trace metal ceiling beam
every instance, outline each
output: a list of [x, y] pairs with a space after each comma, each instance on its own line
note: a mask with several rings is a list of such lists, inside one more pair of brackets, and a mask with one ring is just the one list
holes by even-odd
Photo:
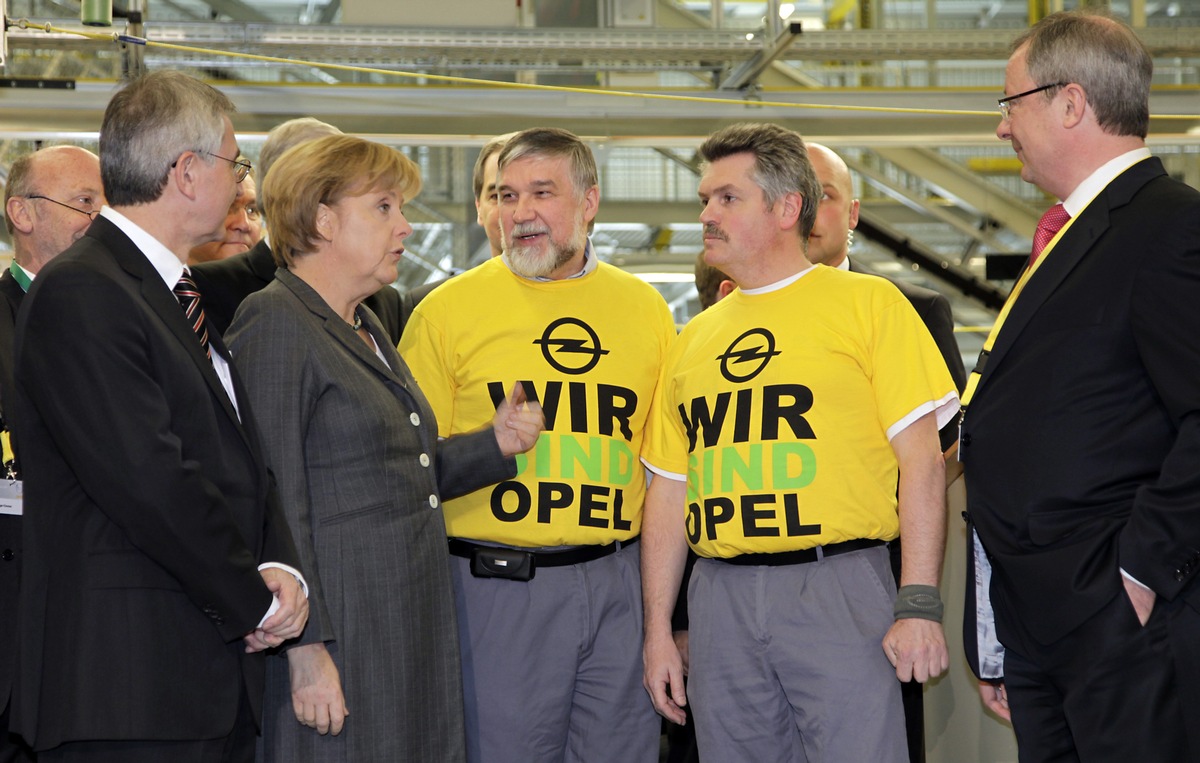
[[1000, 223], [1023, 236], [1032, 237], [1041, 211], [993, 184], [984, 182], [963, 166], [929, 149], [880, 147], [875, 149], [876, 154], [923, 181], [940, 194]]
[[237, 22], [248, 22], [269, 23], [273, 20], [268, 16], [256, 10], [240, 0], [205, 0], [203, 1], [217, 12], [225, 15]]
[[801, 34], [802, 30], [800, 23], [794, 22], [786, 25], [777, 37], [751, 58], [743, 63], [721, 82], [719, 89], [725, 91], [741, 90], [756, 82], [762, 73], [775, 64]]
[[966, 268], [943, 259], [930, 249], [895, 230], [870, 213], [860, 211], [859, 225], [855, 230], [891, 252], [899, 259], [915, 263], [922, 267], [927, 274], [951, 286], [966, 296], [976, 300], [989, 309], [998, 310], [1003, 305], [1008, 291], [995, 286], [976, 275]]
[[[516, 67], [553, 60], [579, 67], [628, 62], [656, 66], [667, 64], [702, 66], [739, 64], [759, 56], [763, 47], [761, 39], [747, 37], [745, 30], [680, 29], [426, 28], [276, 24], [240, 0], [211, 0], [211, 6], [224, 13], [255, 18], [254, 22], [147, 22], [147, 34], [152, 40], [284, 56], [320, 57], [329, 60], [355, 59], [367, 64], [438, 60], [468, 64], [502, 63]], [[1008, 45], [1017, 30], [998, 29], [910, 30], [820, 30], [804, 32], [772, 60], [819, 61], [1006, 60]], [[1196, 58], [1200, 29], [1193, 27], [1150, 27], [1137, 32], [1155, 58]], [[96, 44], [79, 38], [65, 38], [27, 30], [9, 29], [10, 48], [67, 46], [89, 48]], [[56, 27], [85, 29], [77, 23], [54, 19]]]
[[936, 205], [928, 200], [897, 186], [881, 173], [853, 159], [846, 159], [847, 165], [861, 177], [867, 179], [877, 188], [888, 196], [900, 202], [911, 209], [918, 210], [925, 215], [949, 226], [962, 234], [994, 251], [1004, 251], [1006, 247], [993, 236], [973, 225], [959, 216]]
[[341, 7], [341, 0], [330, 0], [322, 9], [317, 21], [318, 24], [332, 24], [337, 14]]

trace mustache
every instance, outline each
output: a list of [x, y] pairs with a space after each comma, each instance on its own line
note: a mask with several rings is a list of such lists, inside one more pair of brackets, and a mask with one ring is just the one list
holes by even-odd
[[533, 224], [516, 224], [510, 232], [510, 237], [514, 238], [522, 236], [542, 234], [547, 232], [544, 228]]
[[703, 232], [703, 236], [708, 237], [717, 238], [724, 241], [728, 240], [727, 235], [714, 224], [705, 224]]

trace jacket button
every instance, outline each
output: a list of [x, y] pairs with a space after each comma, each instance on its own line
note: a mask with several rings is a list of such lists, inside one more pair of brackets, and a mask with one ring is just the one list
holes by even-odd
[[15, 555], [12, 549], [4, 549], [3, 552], [0, 552], [0, 559], [3, 559], [3, 561], [10, 561], [14, 559]]
[[970, 446], [971, 442], [971, 437], [969, 433], [963, 432], [961, 439], [961, 446], [966, 447]]
[[1175, 574], [1174, 576], [1177, 582], [1182, 582], [1186, 577], [1186, 573], [1182, 570], [1176, 570]]

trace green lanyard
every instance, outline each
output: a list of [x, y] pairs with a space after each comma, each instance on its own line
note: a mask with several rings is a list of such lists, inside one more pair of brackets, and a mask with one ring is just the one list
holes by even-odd
[[25, 292], [28, 292], [32, 282], [32, 278], [14, 261], [10, 264], [10, 271], [14, 278]]

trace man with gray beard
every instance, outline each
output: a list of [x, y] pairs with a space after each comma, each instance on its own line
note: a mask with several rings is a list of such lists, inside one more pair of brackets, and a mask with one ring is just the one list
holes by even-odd
[[439, 436], [471, 431], [492, 418], [505, 389], [518, 380], [546, 412], [546, 429], [532, 451], [518, 459], [518, 477], [446, 503], [445, 510], [462, 650], [468, 755], [471, 761], [658, 761], [659, 722], [641, 684], [641, 602], [638, 540], [646, 478], [640, 459], [644, 426], [660, 367], [676, 331], [665, 302], [651, 286], [597, 259], [586, 235], [600, 206], [596, 164], [589, 148], [569, 131], [537, 127], [515, 135], [500, 152], [497, 185], [505, 253], [450, 280], [420, 303], [406, 328], [399, 348], [437, 415]]

